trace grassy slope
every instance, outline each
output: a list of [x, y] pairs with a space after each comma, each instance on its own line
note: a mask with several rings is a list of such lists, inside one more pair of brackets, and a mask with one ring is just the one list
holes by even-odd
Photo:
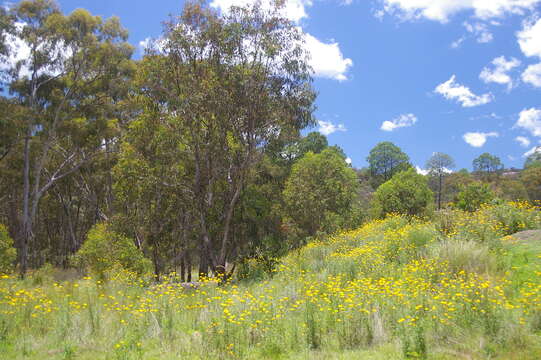
[[[371, 223], [358, 230], [312, 243], [290, 254], [280, 262], [273, 276], [217, 287], [211, 280], [195, 290], [186, 290], [173, 281], [151, 286], [123, 272], [107, 283], [86, 279], [56, 283], [44, 271], [23, 282], [10, 278], [0, 279], [0, 358], [61, 359], [235, 359], [392, 359], [407, 358], [454, 359], [540, 359], [541, 354], [541, 239], [537, 233], [522, 233], [511, 238], [499, 239], [515, 229], [534, 228], [541, 224], [537, 210], [510, 208], [503, 211], [488, 209], [473, 215], [454, 213], [446, 217], [446, 222], [429, 223], [397, 217]], [[261, 264], [255, 261], [250, 264], [248, 274], [257, 275]]]

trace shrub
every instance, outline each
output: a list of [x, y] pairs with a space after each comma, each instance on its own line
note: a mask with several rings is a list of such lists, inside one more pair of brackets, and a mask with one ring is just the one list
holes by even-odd
[[541, 227], [541, 213], [537, 207], [531, 205], [526, 202], [508, 202], [491, 205], [482, 205], [478, 211], [472, 212], [460, 210], [446, 210], [435, 213], [434, 222], [439, 231], [450, 237], [456, 237], [466, 241], [489, 242], [496, 240], [497, 244], [500, 238], [524, 230], [535, 229]]
[[463, 187], [462, 187], [456, 198], [455, 205], [458, 209], [471, 212], [478, 210], [481, 206], [481, 205], [490, 203], [495, 200], [495, 196], [488, 184], [483, 183], [479, 182], [475, 182]]
[[417, 174], [415, 170], [411, 169], [397, 174], [390, 180], [380, 186], [375, 193], [372, 208], [373, 215], [380, 218], [391, 213], [396, 213], [413, 216], [422, 216], [426, 215], [430, 212], [429, 208], [433, 201], [433, 194], [428, 185], [427, 180], [423, 175]]
[[94, 226], [88, 234], [87, 239], [76, 255], [75, 260], [75, 264], [81, 268], [101, 278], [105, 277], [106, 273], [115, 268], [120, 267], [124, 269], [141, 275], [151, 270], [151, 262], [145, 258], [142, 252], [134, 245], [133, 241], [124, 236], [109, 229], [107, 224], [102, 223]]
[[0, 224], [0, 273], [8, 273], [12, 271], [14, 263], [16, 259], [16, 251], [13, 245], [13, 241], [10, 237], [8, 233], [7, 229], [4, 225]]

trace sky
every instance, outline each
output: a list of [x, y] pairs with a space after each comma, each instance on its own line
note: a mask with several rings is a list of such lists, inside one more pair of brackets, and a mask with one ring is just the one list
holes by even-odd
[[[319, 125], [311, 129], [327, 135], [330, 144], [342, 147], [356, 168], [365, 167], [368, 152], [380, 141], [392, 141], [410, 156], [412, 164], [422, 169], [428, 158], [435, 152], [447, 153], [455, 159], [456, 169], [471, 168], [472, 160], [486, 151], [499, 156], [507, 167], [522, 167], [526, 154], [533, 152], [541, 143], [541, 0], [287, 0], [283, 13], [303, 30], [307, 47], [312, 56], [311, 63], [314, 70], [314, 85], [318, 93], [316, 116]], [[148, 40], [161, 36], [164, 21], [181, 11], [184, 2], [176, 0], [59, 0], [60, 7], [66, 14], [77, 8], [86, 8], [93, 14], [105, 17], [116, 15], [130, 32], [130, 42], [137, 47], [136, 57], [140, 57]], [[225, 13], [231, 5], [243, 5], [254, 0], [212, 0], [209, 5]]]

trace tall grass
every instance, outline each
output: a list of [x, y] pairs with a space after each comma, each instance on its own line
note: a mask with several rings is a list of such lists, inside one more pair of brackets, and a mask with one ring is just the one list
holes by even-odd
[[[447, 224], [436, 218], [433, 222], [396, 216], [368, 223], [359, 229], [314, 242], [293, 252], [274, 264], [257, 268], [257, 280], [250, 277], [250, 263], [243, 271], [244, 280], [218, 286], [213, 279], [205, 279], [198, 288], [182, 287], [174, 273], [158, 285], [126, 272], [109, 273], [108, 281], [87, 278], [56, 282], [42, 272], [24, 281], [5, 275], [0, 281], [0, 357], [8, 359], [197, 359], [368, 358], [391, 359], [409, 358], [466, 359], [498, 358], [539, 359], [541, 352], [541, 244], [533, 244], [525, 250], [502, 238], [515, 230], [540, 227], [539, 211], [521, 204], [506, 204], [498, 207], [485, 208], [474, 214], [454, 212], [445, 217]], [[520, 271], [527, 268], [528, 277]]]

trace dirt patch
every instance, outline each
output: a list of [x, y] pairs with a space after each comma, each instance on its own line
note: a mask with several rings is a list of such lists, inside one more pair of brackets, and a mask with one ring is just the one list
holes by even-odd
[[537, 242], [541, 243], [541, 230], [526, 230], [528, 231], [524, 231], [516, 233], [512, 235], [511, 235], [514, 241], [521, 243], [533, 243]]

